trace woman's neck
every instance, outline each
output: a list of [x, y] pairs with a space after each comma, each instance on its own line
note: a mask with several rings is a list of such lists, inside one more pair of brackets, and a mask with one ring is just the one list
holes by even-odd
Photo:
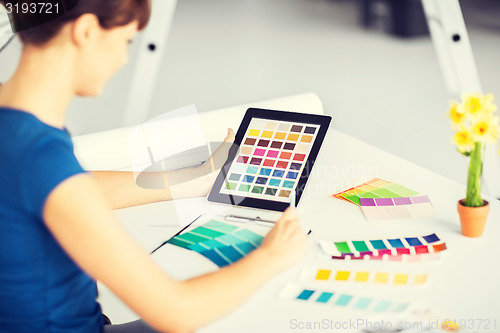
[[37, 47], [27, 46], [23, 51], [18, 67], [14, 74], [9, 81], [0, 87], [0, 106], [10, 107], [31, 113], [43, 122], [55, 127], [64, 128], [64, 120], [67, 108], [76, 91], [73, 86], [74, 78], [74, 65], [72, 61], [71, 50], [60, 47]]

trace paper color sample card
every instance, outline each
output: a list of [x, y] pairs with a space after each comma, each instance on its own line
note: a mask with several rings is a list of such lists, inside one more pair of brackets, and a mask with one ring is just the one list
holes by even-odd
[[242, 258], [255, 249], [260, 245], [263, 239], [262, 231], [266, 232], [270, 229], [266, 227], [258, 227], [260, 234], [240, 225], [214, 219], [210, 219], [209, 221], [201, 223], [195, 223], [189, 228], [168, 240], [166, 243], [191, 251], [197, 252], [211, 261], [219, 267], [222, 267], [233, 263]]
[[359, 310], [371, 311], [380, 313], [387, 312], [400, 313], [404, 312], [409, 308], [410, 304], [409, 302], [398, 302], [382, 299], [375, 299], [371, 297], [362, 297], [349, 293], [327, 290], [319, 290], [315, 287], [302, 288], [290, 282], [279, 292], [279, 297], [286, 300], [315, 304], [323, 304], [341, 307], [350, 307]]
[[426, 284], [428, 280], [428, 273], [410, 273], [399, 271], [394, 272], [381, 269], [374, 271], [363, 269], [365, 270], [341, 269], [335, 269], [321, 268], [317, 269], [308, 267], [303, 267], [299, 278], [304, 281], [314, 281], [347, 282], [381, 285], [408, 286], [418, 286]]
[[359, 198], [361, 208], [367, 220], [385, 220], [396, 219], [419, 218], [431, 218], [434, 214], [434, 210], [428, 195], [422, 196], [386, 198]]
[[242, 195], [246, 197], [284, 202], [289, 202], [289, 195], [296, 189], [298, 182], [319, 129], [319, 125], [256, 118], [252, 118], [243, 139], [239, 150], [229, 170], [220, 193]]
[[446, 244], [435, 234], [432, 234], [424, 236], [412, 237], [388, 239], [361, 240], [355, 241], [351, 241], [331, 242], [320, 240], [320, 246], [326, 254], [331, 255], [333, 259], [345, 259], [348, 257], [351, 259], [363, 259], [367, 257], [371, 259], [381, 259], [393, 256], [399, 257], [405, 255], [410, 256], [433, 253], [437, 253], [446, 250]]
[[401, 185], [377, 178], [371, 180], [359, 185], [357, 185], [349, 189], [332, 195], [334, 197], [351, 202], [359, 206], [360, 204], [360, 198], [385, 198], [408, 197], [419, 195], [419, 193], [413, 190], [407, 188]]
[[434, 214], [434, 210], [431, 202], [428, 196], [422, 195], [415, 191], [398, 184], [381, 179], [375, 178], [365, 183], [361, 184], [339, 193], [332, 196], [355, 204], [360, 206], [367, 220], [384, 220], [414, 218], [431, 218]]

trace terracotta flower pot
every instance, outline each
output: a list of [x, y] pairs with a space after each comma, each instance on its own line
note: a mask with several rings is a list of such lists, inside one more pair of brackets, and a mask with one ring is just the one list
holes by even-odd
[[489, 212], [489, 204], [487, 200], [483, 200], [483, 206], [477, 207], [468, 207], [464, 205], [466, 199], [463, 199], [457, 202], [457, 209], [459, 214], [461, 225], [461, 230], [463, 235], [469, 237], [480, 237], [483, 233]]

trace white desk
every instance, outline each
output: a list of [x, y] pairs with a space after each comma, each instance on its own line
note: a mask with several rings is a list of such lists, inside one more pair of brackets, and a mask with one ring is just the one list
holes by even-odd
[[[311, 253], [302, 265], [317, 267], [320, 263], [332, 268], [346, 267], [347, 263], [339, 261], [318, 261], [317, 238], [350, 240], [422, 235], [435, 232], [446, 241], [448, 248], [439, 261], [424, 263], [411, 263], [430, 273], [428, 285], [419, 287], [399, 286], [356, 285], [352, 282], [325, 282], [325, 290], [351, 291], [356, 294], [395, 300], [401, 299], [424, 303], [441, 313], [457, 319], [483, 319], [496, 320], [497, 328], [480, 332], [500, 332], [500, 287], [498, 281], [500, 274], [500, 260], [497, 256], [498, 238], [500, 234], [500, 202], [490, 199], [491, 211], [484, 236], [478, 239], [470, 239], [461, 235], [455, 202], [464, 196], [465, 190], [463, 186], [339, 132], [331, 130], [323, 147], [305, 193], [299, 205], [302, 222], [313, 230], [310, 238], [313, 243]], [[273, 279], [242, 306], [226, 317], [199, 331], [202, 332], [316, 332], [320, 330], [292, 329], [291, 320], [306, 322], [327, 320], [342, 321], [374, 318], [371, 312], [346, 309], [329, 304], [303, 303], [296, 301], [285, 301], [276, 296], [287, 281], [298, 281], [300, 267], [298, 266]], [[434, 204], [436, 216], [431, 220], [366, 221], [360, 209], [352, 204], [327, 196], [342, 186], [351, 184], [360, 177], [378, 177], [402, 184], [429, 196]], [[209, 212], [215, 208], [200, 199], [192, 199], [179, 202], [159, 203], [121, 210], [117, 212], [119, 218], [146, 248], [152, 249], [180, 229], [175, 220], [176, 211], [183, 224], [200, 214]], [[104, 289], [100, 299], [104, 310], [116, 323], [137, 318]], [[163, 261], [161, 249], [152, 257], [169, 273], [176, 276], [176, 263]], [[340, 329], [345, 332], [352, 330]]]

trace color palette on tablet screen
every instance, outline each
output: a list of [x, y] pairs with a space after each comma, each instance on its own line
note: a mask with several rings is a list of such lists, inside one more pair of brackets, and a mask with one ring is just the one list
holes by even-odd
[[350, 307], [359, 310], [364, 310], [382, 313], [383, 312], [391, 312], [400, 313], [405, 311], [410, 306], [410, 302], [397, 302], [386, 300], [379, 300], [369, 297], [360, 297], [355, 295], [339, 292], [318, 290], [315, 288], [301, 288], [292, 283], [288, 283], [279, 293], [279, 297], [283, 299], [299, 301], [308, 303], [327, 304], [342, 307]]
[[167, 243], [183, 248], [197, 252], [207, 258], [220, 267], [228, 265], [240, 259], [255, 249], [261, 244], [263, 237], [255, 233], [248, 229], [213, 220], [204, 224], [189, 231], [176, 236], [167, 241]]
[[408, 255], [417, 255], [433, 253], [437, 253], [446, 250], [446, 244], [435, 234], [432, 234], [424, 236], [388, 239], [367, 240], [353, 241], [333, 242], [319, 241], [324, 252], [332, 256], [333, 259], [345, 259], [348, 257], [351, 259], [363, 259], [367, 257], [370, 259], [382, 259], [386, 257]]
[[377, 272], [363, 271], [337, 270], [323, 269], [314, 269], [304, 268], [301, 274], [301, 280], [309, 280], [339, 282], [371, 283], [382, 285], [395, 285], [397, 286], [422, 285], [426, 283], [428, 279], [428, 275], [424, 273], [411, 274], [399, 272], [375, 271]]
[[319, 129], [319, 125], [305, 124], [282, 121], [278, 121], [253, 118], [250, 123], [241, 144], [240, 149], [228, 172], [221, 192], [236, 195], [276, 201], [288, 202], [290, 194], [296, 187]]

